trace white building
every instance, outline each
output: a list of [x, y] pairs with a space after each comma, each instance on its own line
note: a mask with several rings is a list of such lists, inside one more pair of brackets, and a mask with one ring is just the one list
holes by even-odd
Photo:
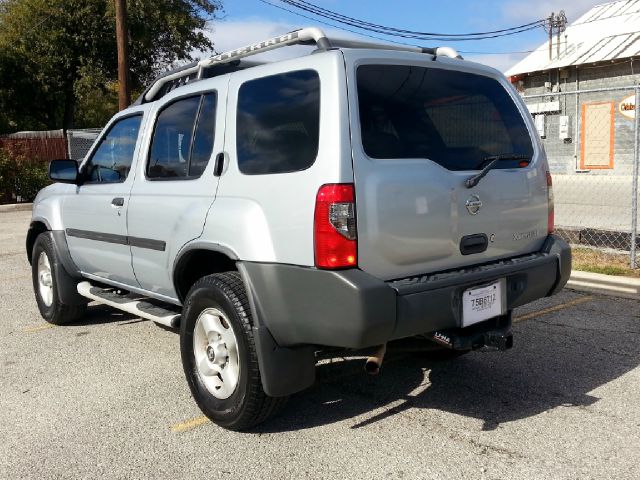
[[547, 41], [506, 72], [516, 89], [523, 95], [542, 138], [554, 178], [556, 197], [556, 223], [577, 234], [573, 242], [629, 249], [628, 236], [631, 226], [632, 177], [635, 141], [634, 123], [635, 113], [635, 94], [633, 87], [640, 79], [640, 0], [622, 0], [596, 6], [569, 25], [559, 38], [554, 34], [550, 45]]

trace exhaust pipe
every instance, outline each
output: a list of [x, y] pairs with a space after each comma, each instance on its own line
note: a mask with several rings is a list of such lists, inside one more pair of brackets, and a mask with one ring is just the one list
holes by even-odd
[[372, 375], [376, 375], [379, 373], [386, 351], [386, 343], [376, 348], [375, 352], [370, 356], [367, 359], [364, 366], [365, 373]]

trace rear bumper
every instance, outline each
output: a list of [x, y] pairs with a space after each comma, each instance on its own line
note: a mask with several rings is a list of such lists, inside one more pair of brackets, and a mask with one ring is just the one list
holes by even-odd
[[550, 234], [540, 252], [479, 266], [385, 282], [359, 270], [329, 271], [278, 264], [263, 264], [244, 262], [239, 265], [251, 298], [253, 311], [259, 325], [268, 329], [278, 346], [284, 347], [315, 345], [355, 348], [362, 348], [381, 344], [391, 340], [434, 331], [461, 328], [461, 294], [467, 288], [502, 278], [506, 280], [507, 311], [535, 300], [558, 293], [568, 281], [571, 269], [571, 254], [569, 246], [557, 237]]

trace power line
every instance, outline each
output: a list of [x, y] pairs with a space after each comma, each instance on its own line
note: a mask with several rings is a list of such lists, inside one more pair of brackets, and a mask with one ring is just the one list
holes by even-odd
[[280, 5], [271, 2], [267, 0], [257, 0], [260, 2], [300, 17], [334, 28], [358, 35], [359, 35], [385, 42], [408, 46], [420, 47], [420, 45], [395, 40], [391, 40], [357, 31], [327, 22], [286, 8]]
[[311, 9], [305, 8], [295, 4], [289, 0], [279, 0], [285, 3], [300, 8], [305, 11], [321, 17], [326, 18], [335, 22], [348, 25], [358, 29], [376, 33], [388, 36], [419, 40], [459, 41], [467, 41], [494, 38], [511, 35], [539, 28], [542, 24], [537, 24], [504, 33], [488, 34], [480, 36], [466, 36], [468, 37], [439, 35], [431, 33], [421, 32], [401, 33], [392, 31], [386, 28], [370, 27], [356, 21], [344, 20], [333, 15], [326, 15], [318, 12]]
[[536, 51], [536, 50], [513, 51], [494, 52], [488, 51], [475, 51], [457, 50], [461, 53], [468, 54], [473, 54], [496, 55], [519, 54], [532, 53]]
[[419, 40], [460, 41], [467, 41], [487, 39], [513, 35], [542, 27], [546, 23], [544, 19], [538, 20], [534, 22], [504, 29], [485, 32], [473, 32], [461, 34], [438, 33], [432, 32], [422, 32], [395, 28], [363, 21], [317, 6], [309, 2], [302, 0], [279, 0], [280, 2], [314, 15], [331, 21], [363, 30], [388, 36]]
[[364, 21], [356, 18], [347, 16], [339, 13], [319, 6], [304, 0], [280, 0], [280, 1], [322, 16], [326, 16], [338, 21], [352, 22], [365, 27], [375, 28], [392, 33], [396, 33], [420, 36], [455, 37], [461, 37], [482, 36], [513, 31], [533, 26], [543, 26], [545, 19], [536, 20], [536, 21], [521, 25], [504, 29], [485, 32], [455, 33], [447, 33], [425, 32], [415, 31], [396, 28]]
[[[294, 15], [334, 28], [354, 34], [381, 41], [396, 44], [408, 46], [419, 47], [423, 46], [416, 43], [411, 43], [388, 39], [382, 37], [361, 32], [338, 25], [333, 24], [304, 14], [287, 8], [267, 0], [257, 0], [260, 2]], [[467, 54], [476, 54], [497, 55], [512, 54], [531, 53], [536, 50], [515, 51], [505, 52], [473, 51], [459, 50], [460, 53]]]

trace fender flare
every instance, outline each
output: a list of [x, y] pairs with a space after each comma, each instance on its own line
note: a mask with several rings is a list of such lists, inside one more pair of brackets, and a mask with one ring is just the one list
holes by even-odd
[[212, 242], [197, 240], [184, 245], [177, 254], [173, 264], [173, 272], [174, 284], [177, 292], [176, 274], [182, 261], [188, 253], [197, 250], [206, 250], [222, 254], [235, 262], [244, 284], [252, 314], [252, 330], [263, 388], [268, 395], [275, 397], [285, 396], [295, 393], [311, 386], [315, 380], [315, 355], [313, 346], [307, 345], [290, 348], [279, 346], [264, 323], [254, 297], [252, 283], [246, 268], [235, 251], [227, 246]]

